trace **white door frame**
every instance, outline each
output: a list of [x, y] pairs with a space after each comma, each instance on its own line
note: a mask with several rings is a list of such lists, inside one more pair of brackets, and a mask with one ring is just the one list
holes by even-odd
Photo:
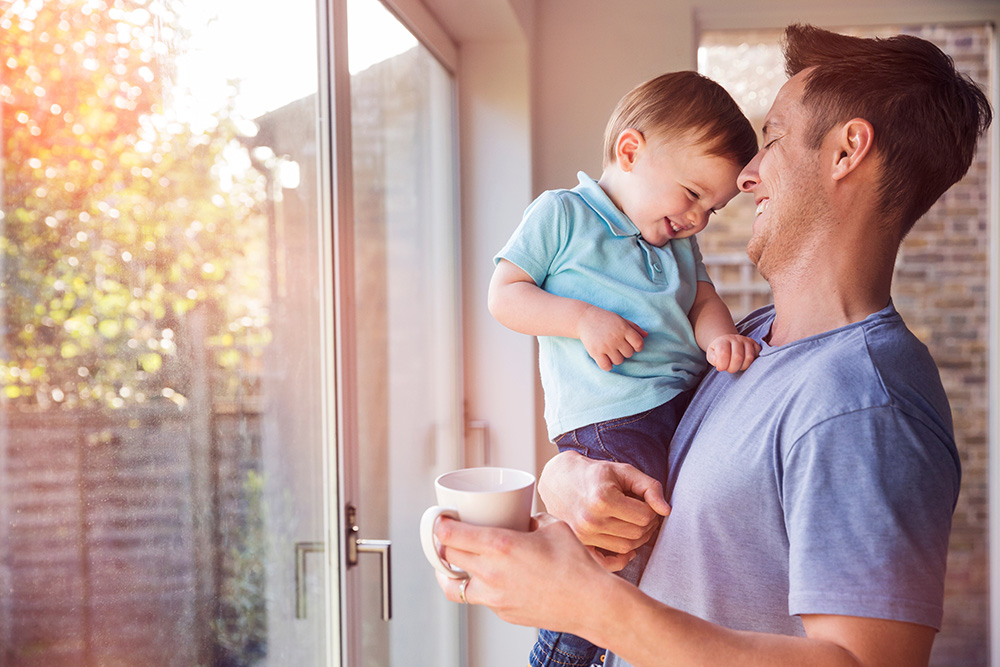
[[[352, 469], [357, 458], [357, 395], [342, 388], [357, 387], [357, 372], [354, 361], [354, 268], [351, 85], [348, 57], [347, 0], [318, 0], [320, 52], [320, 121], [322, 210], [327, 223], [319, 252], [324, 273], [321, 288], [324, 332], [323, 368], [328, 370], [324, 379], [324, 436], [325, 526], [327, 550], [324, 565], [329, 585], [325, 595], [329, 634], [326, 664], [331, 667], [360, 664], [358, 635], [361, 623], [348, 610], [359, 608], [358, 586], [348, 584], [347, 541], [354, 538], [345, 516], [347, 504], [358, 495], [359, 480]], [[419, 0], [381, 0], [454, 77], [459, 54], [454, 43]]]
[[355, 441], [346, 430], [351, 427], [351, 421], [341, 419], [341, 415], [351, 414], [351, 394], [337, 391], [353, 374], [348, 355], [343, 354], [346, 342], [337, 332], [337, 323], [343, 320], [344, 294], [352, 294], [353, 285], [344, 285], [342, 280], [353, 277], [353, 271], [335, 270], [344, 261], [350, 261], [351, 253], [344, 251], [352, 245], [350, 218], [352, 207], [349, 76], [347, 65], [345, 0], [317, 0], [319, 58], [319, 124], [320, 205], [323, 224], [319, 251], [322, 279], [320, 287], [322, 359], [323, 379], [322, 416], [324, 503], [324, 579], [328, 584], [323, 596], [328, 623], [325, 664], [329, 667], [352, 664], [345, 653], [349, 644], [344, 638], [344, 623], [348, 602], [345, 598], [346, 565], [344, 557], [345, 518], [341, 513], [342, 497], [346, 485], [343, 473], [343, 444]]

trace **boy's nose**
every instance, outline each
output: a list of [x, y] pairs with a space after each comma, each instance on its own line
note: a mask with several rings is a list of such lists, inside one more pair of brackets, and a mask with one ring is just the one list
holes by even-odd
[[686, 215], [687, 220], [691, 226], [696, 227], [700, 226], [706, 222], [710, 214], [710, 212], [697, 207], [692, 207], [688, 212], [687, 217]]

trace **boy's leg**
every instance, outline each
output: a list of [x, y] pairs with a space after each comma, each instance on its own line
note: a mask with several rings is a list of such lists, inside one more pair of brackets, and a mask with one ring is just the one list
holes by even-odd
[[[558, 437], [555, 441], [560, 451], [575, 451], [589, 458], [629, 463], [648, 475], [662, 481], [666, 480], [668, 444], [689, 398], [689, 394], [683, 394], [671, 401], [654, 409], [639, 414], [586, 426]], [[588, 667], [602, 664], [605, 649], [595, 646], [585, 639], [566, 633], [560, 633], [542, 629], [529, 659], [531, 667]], [[651, 552], [654, 539], [638, 549], [636, 557], [618, 574], [633, 584], [637, 584]]]
[[570, 634], [540, 629], [537, 641], [533, 647], [529, 657], [529, 663], [531, 667], [590, 667], [602, 665], [605, 649], [595, 646], [583, 638]]

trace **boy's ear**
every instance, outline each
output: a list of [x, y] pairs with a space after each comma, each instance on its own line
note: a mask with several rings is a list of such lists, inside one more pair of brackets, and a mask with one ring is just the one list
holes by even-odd
[[874, 136], [874, 131], [870, 122], [861, 118], [854, 118], [834, 130], [835, 134], [835, 145], [836, 153], [831, 174], [834, 180], [840, 180], [856, 169], [868, 154], [873, 144]]
[[620, 133], [616, 141], [615, 148], [616, 161], [620, 170], [624, 172], [630, 172], [634, 166], [639, 152], [646, 142], [641, 132], [633, 128], [627, 128]]

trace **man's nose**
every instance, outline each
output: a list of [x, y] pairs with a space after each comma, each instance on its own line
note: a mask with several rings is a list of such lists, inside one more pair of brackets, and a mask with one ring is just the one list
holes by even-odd
[[737, 179], [737, 185], [741, 192], [752, 192], [755, 187], [759, 184], [758, 166], [761, 158], [762, 152], [758, 152], [754, 157], [742, 170]]

